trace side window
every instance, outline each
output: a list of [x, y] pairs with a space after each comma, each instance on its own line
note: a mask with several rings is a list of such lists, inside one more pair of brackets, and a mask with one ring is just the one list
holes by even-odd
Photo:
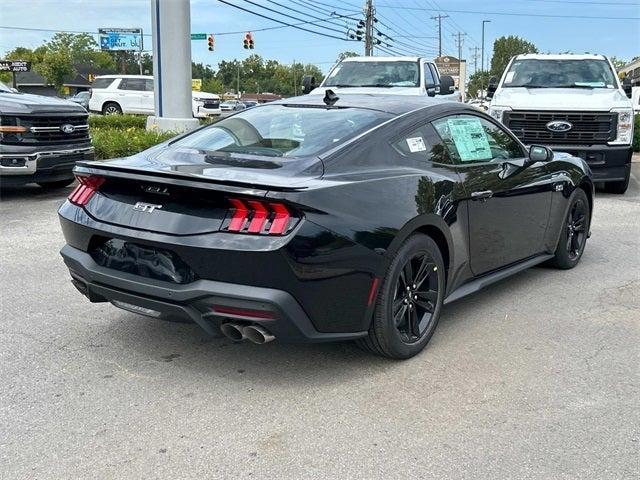
[[525, 153], [519, 144], [502, 128], [483, 118], [471, 115], [457, 115], [435, 120], [433, 125], [445, 144], [454, 163], [461, 164], [506, 160], [525, 157]]
[[433, 149], [432, 145], [433, 137], [429, 132], [430, 129], [426, 127], [421, 127], [403, 135], [391, 144], [402, 156], [415, 160], [422, 161], [437, 161], [431, 157], [433, 157]]
[[127, 78], [122, 80], [118, 88], [118, 89], [122, 90], [137, 91], [145, 91], [145, 79]]
[[154, 84], [152, 79], [146, 79], [144, 80], [145, 84], [145, 91], [152, 92], [154, 91]]
[[434, 76], [429, 64], [425, 62], [424, 66], [424, 70], [425, 86], [434, 85], [438, 84], [437, 83]]
[[107, 88], [113, 83], [114, 79], [112, 78], [97, 78], [93, 81], [92, 85], [92, 89], [102, 89]]
[[435, 83], [438, 84], [440, 83], [439, 79], [439, 75], [436, 69], [435, 65], [430, 63], [431, 64], [428, 64], [431, 71], [432, 75], [435, 80]]

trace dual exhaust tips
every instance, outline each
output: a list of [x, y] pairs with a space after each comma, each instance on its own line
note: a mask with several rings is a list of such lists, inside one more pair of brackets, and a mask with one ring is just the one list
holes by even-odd
[[275, 336], [270, 333], [264, 328], [258, 325], [243, 325], [235, 323], [223, 323], [220, 328], [223, 334], [232, 340], [237, 342], [245, 340], [248, 340], [256, 344], [264, 344], [275, 340]]

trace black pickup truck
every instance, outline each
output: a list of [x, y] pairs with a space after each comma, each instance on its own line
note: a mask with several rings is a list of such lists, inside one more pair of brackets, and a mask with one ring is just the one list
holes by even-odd
[[19, 93], [0, 82], [0, 187], [9, 187], [35, 183], [46, 188], [61, 188], [73, 182], [72, 169], [77, 161], [94, 159], [94, 152], [89, 134], [88, 113], [83, 107], [75, 103], [50, 97]]

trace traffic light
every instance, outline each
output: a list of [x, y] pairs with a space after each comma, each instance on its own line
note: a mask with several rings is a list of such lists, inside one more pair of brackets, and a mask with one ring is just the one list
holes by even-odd
[[244, 49], [254, 49], [254, 43], [253, 36], [251, 32], [247, 32], [245, 35], [244, 39], [243, 44]]
[[210, 51], [214, 51], [214, 42], [215, 44], [214, 36], [213, 34], [209, 34], [208, 38], [207, 36], [208, 50]]

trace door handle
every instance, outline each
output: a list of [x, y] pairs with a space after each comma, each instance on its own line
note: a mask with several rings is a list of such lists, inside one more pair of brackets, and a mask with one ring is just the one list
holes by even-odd
[[490, 189], [485, 191], [481, 191], [473, 192], [471, 194], [471, 199], [475, 201], [479, 200], [481, 201], [485, 201], [490, 198], [492, 197], [493, 193]]

